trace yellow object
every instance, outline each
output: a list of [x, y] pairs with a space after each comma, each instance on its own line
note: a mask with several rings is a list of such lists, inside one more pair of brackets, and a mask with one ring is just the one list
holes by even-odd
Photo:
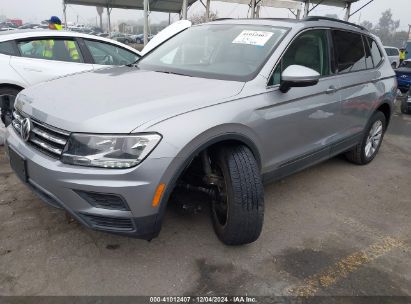
[[406, 58], [406, 51], [404, 50], [400, 50], [400, 60], [405, 60]]
[[160, 201], [162, 195], [165, 189], [165, 183], [164, 185], [163, 183], [158, 186], [153, 199], [152, 203], [152, 207], [157, 207]]

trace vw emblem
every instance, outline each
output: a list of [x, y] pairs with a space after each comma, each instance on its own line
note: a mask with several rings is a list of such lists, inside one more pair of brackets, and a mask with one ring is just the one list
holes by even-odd
[[400, 77], [404, 78], [407, 78], [407, 75], [403, 75]]
[[30, 133], [32, 129], [32, 123], [30, 119], [31, 118], [24, 118], [21, 124], [21, 136], [24, 141], [28, 141], [30, 137]]

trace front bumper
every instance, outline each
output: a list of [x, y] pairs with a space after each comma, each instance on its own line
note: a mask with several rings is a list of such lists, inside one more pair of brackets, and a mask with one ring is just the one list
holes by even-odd
[[411, 87], [411, 81], [409, 80], [403, 80], [399, 78], [397, 78], [398, 84], [398, 88], [403, 91], [408, 91]]
[[[162, 176], [173, 158], [147, 158], [136, 167], [128, 169], [111, 169], [80, 167], [63, 164], [58, 160], [46, 155], [21, 139], [11, 125], [7, 130], [6, 137], [6, 149], [12, 149], [26, 161], [27, 181], [22, 180], [45, 202], [55, 207], [64, 209], [80, 222], [89, 228], [146, 239], [150, 239], [158, 235], [161, 226], [158, 222], [159, 206], [153, 207], [151, 203], [157, 186], [161, 183], [165, 183]], [[84, 193], [99, 194], [111, 197], [116, 197], [123, 201], [125, 208], [116, 208], [115, 204], [109, 208], [94, 204]]]

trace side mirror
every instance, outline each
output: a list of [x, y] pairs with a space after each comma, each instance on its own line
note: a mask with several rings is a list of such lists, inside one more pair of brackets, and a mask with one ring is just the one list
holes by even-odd
[[321, 77], [321, 75], [316, 71], [310, 68], [304, 66], [298, 65], [290, 65], [282, 72], [281, 78], [280, 91], [284, 93], [288, 92], [292, 87], [306, 87], [316, 85]]

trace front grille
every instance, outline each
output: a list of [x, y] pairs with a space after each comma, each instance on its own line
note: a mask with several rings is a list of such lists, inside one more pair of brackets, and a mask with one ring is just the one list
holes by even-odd
[[76, 190], [74, 191], [93, 206], [99, 208], [109, 209], [114, 210], [130, 210], [126, 203], [120, 196], [113, 194], [100, 193]]
[[[31, 118], [29, 118], [32, 124], [32, 126], [27, 142], [36, 148], [44, 153], [59, 159], [68, 140], [69, 132], [64, 131], [47, 125]], [[28, 117], [17, 111], [14, 111], [12, 124], [17, 133], [22, 134], [22, 125], [23, 121]]]
[[134, 227], [132, 220], [129, 218], [110, 217], [97, 215], [85, 214], [83, 213], [79, 215], [91, 226], [95, 228], [98, 228], [106, 230], [131, 231], [135, 230]]

